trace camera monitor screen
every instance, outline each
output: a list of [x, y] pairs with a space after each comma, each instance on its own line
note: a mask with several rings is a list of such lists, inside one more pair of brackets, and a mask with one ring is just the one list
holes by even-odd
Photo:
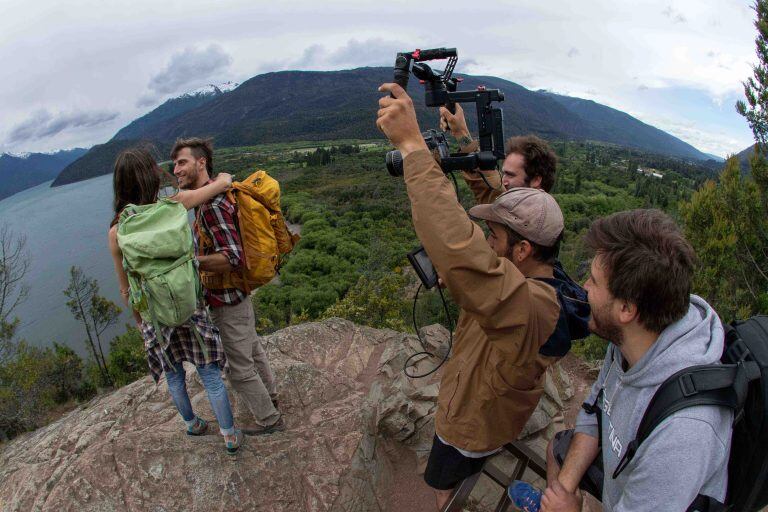
[[429, 289], [435, 286], [438, 280], [437, 274], [426, 252], [422, 246], [407, 254], [408, 259], [425, 287]]

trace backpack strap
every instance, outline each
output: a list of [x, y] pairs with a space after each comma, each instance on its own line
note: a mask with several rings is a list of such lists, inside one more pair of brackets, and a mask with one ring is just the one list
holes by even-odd
[[617, 478], [634, 457], [640, 445], [664, 419], [678, 411], [690, 407], [704, 405], [712, 405], [726, 407], [734, 410], [737, 416], [741, 413], [746, 396], [749, 382], [760, 377], [759, 366], [753, 361], [740, 361], [736, 364], [722, 365], [702, 365], [686, 368], [669, 377], [657, 390], [644, 413], [635, 438], [629, 444], [612, 477]]
[[[238, 205], [237, 199], [235, 193], [240, 188], [234, 188], [226, 192], [226, 197], [232, 204], [235, 210], [234, 220], [235, 222], [235, 226], [240, 242], [242, 257], [242, 265], [250, 269], [251, 265], [246, 252], [248, 245], [245, 238], [246, 234], [245, 231], [240, 229], [240, 227], [243, 223], [241, 216], [241, 210]], [[249, 295], [253, 288], [246, 278], [246, 273], [242, 271], [238, 272], [236, 271], [233, 273], [239, 277], [243, 287], [241, 290]]]
[[[584, 402], [582, 405], [582, 409], [588, 414], [597, 414], [598, 434], [598, 443], [602, 448], [602, 410], [601, 405], [604, 392], [604, 387], [601, 387], [593, 403], [591, 404]], [[611, 353], [611, 365], [614, 362], [613, 353]]]
[[698, 495], [685, 512], [725, 512], [729, 509], [724, 504], [708, 496]]
[[118, 220], [118, 224], [123, 222], [126, 218], [135, 213], [135, 205], [133, 204], [128, 204], [123, 208], [117, 216]]
[[588, 414], [596, 414], [597, 421], [598, 427], [598, 441], [601, 445], [602, 441], [602, 410], [600, 406], [604, 392], [604, 388], [601, 388], [592, 404], [585, 402], [582, 405], [582, 409]]

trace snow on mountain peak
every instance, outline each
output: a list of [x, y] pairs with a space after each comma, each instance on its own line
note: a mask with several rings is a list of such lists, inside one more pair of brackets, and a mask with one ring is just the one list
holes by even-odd
[[208, 84], [183, 94], [181, 97], [203, 96], [214, 95], [228, 92], [239, 86], [239, 83], [228, 81], [217, 84]]
[[17, 153], [13, 152], [8, 152], [0, 154], [0, 156], [2, 156], [6, 155], [10, 157], [22, 159], [26, 159], [30, 157], [32, 153], [28, 152], [21, 152]]
[[236, 82], [231, 81], [227, 81], [219, 84], [216, 86], [223, 92], [228, 92], [236, 88], [241, 84]]

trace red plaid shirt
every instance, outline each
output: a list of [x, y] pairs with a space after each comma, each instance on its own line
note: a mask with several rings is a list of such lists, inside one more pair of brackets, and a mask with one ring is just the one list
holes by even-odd
[[150, 373], [157, 384], [162, 373], [175, 371], [173, 364], [185, 361], [198, 366], [216, 362], [222, 370], [225, 366], [226, 358], [221, 342], [219, 329], [214, 325], [207, 310], [201, 303], [189, 320], [178, 327], [160, 327], [162, 334], [159, 338], [154, 326], [146, 322], [141, 321], [140, 328], [144, 342]]
[[[202, 229], [213, 242], [213, 247], [204, 249], [204, 255], [220, 253], [226, 256], [231, 266], [236, 269], [242, 267], [243, 250], [236, 224], [236, 213], [235, 206], [227, 199], [225, 194], [220, 194], [211, 201], [202, 205], [198, 209], [195, 221], [194, 237], [196, 254], [200, 245], [198, 228]], [[236, 288], [217, 289], [213, 290], [206, 288], [204, 290], [206, 300], [209, 306], [214, 308], [226, 305], [235, 305], [244, 300], [248, 295]]]

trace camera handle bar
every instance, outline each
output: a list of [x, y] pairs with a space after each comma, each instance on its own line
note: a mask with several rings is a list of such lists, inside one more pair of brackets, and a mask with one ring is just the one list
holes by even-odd
[[497, 162], [504, 159], [503, 120], [503, 113], [500, 108], [491, 106], [491, 102], [499, 102], [504, 100], [504, 93], [497, 89], [490, 89], [480, 86], [476, 91], [446, 91], [443, 95], [435, 96], [430, 105], [430, 97], [427, 98], [427, 106], [439, 106], [448, 102], [457, 103], [475, 103], [478, 121], [478, 133], [479, 151], [468, 155], [460, 154], [452, 154], [449, 158], [441, 159], [441, 166], [444, 171], [482, 169], [480, 170], [492, 170], [497, 168]]
[[[395, 82], [406, 90], [411, 72], [425, 85], [425, 103], [427, 107], [445, 106], [455, 114], [455, 103], [475, 103], [478, 119], [479, 151], [468, 155], [459, 153], [441, 157], [440, 166], [446, 172], [462, 170], [470, 171], [475, 169], [486, 170], [497, 169], [499, 160], [504, 160], [503, 115], [501, 108], [492, 107], [491, 103], [504, 101], [504, 95], [502, 91], [481, 86], [472, 91], [457, 91], [457, 85], [462, 79], [452, 76], [458, 60], [457, 48], [436, 48], [425, 50], [416, 49], [412, 52], [401, 52], [397, 54], [393, 72]], [[431, 69], [425, 61], [448, 59], [445, 69], [439, 73]]]
[[412, 52], [401, 52], [397, 54], [394, 69], [394, 82], [401, 86], [406, 91], [413, 62], [422, 62], [432, 60], [436, 60], [449, 59], [449, 63], [443, 75], [447, 73], [446, 80], [449, 80], [458, 58], [456, 48], [438, 48], [434, 49], [423, 50], [417, 49]]

